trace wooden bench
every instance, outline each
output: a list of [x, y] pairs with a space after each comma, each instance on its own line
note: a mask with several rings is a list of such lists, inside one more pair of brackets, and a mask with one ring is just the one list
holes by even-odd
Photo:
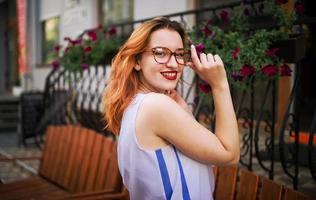
[[216, 177], [216, 181], [214, 195], [214, 199], [219, 200], [234, 200], [232, 199], [241, 200], [257, 200], [255, 199], [264, 200], [306, 200], [310, 199], [305, 195], [292, 189], [283, 186], [275, 182], [262, 177], [260, 177], [252, 172], [246, 170], [240, 169], [236, 166], [230, 166], [226, 167], [213, 167], [214, 175]]
[[[63, 126], [50, 126], [47, 130], [43, 153], [38, 175], [21, 181], [5, 184], [0, 184], [0, 199], [10, 200], [17, 199], [59, 199], [86, 200], [109, 199], [128, 199], [128, 191], [123, 187], [117, 164], [117, 159], [116, 142], [112, 139], [104, 136], [92, 130], [80, 126], [68, 125]], [[234, 199], [241, 200], [281, 200], [310, 199], [304, 195], [270, 180], [261, 177], [251, 172], [241, 169], [236, 166], [231, 166], [227, 167], [213, 167], [214, 176], [216, 181], [214, 195], [214, 199], [219, 200], [230, 200]]]
[[10, 200], [11, 199], [71, 199], [82, 198], [86, 199], [95, 195], [102, 195], [106, 199], [118, 199], [125, 198], [127, 191], [122, 187], [122, 183], [117, 164], [117, 158], [116, 143], [112, 138], [108, 138], [92, 130], [76, 125], [65, 125], [63, 126], [49, 126], [46, 133], [46, 138], [40, 165], [38, 175], [27, 179], [11, 183], [4, 184], [0, 184], [0, 199]]

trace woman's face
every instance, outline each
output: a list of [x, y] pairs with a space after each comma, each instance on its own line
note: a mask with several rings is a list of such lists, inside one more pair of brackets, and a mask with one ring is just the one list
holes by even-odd
[[[177, 52], [181, 49], [183, 49], [183, 43], [181, 37], [177, 31], [166, 29], [159, 29], [151, 34], [151, 36], [145, 52], [143, 52], [140, 59], [135, 67], [135, 69], [140, 71], [140, 79], [142, 86], [142, 90], [146, 90], [146, 92], [152, 91], [155, 92], [164, 93], [175, 88], [183, 70], [184, 65], [179, 64], [176, 60], [174, 53], [168, 61], [162, 59], [161, 61], [161, 56], [165, 55], [165, 51]], [[154, 57], [152, 49], [156, 48], [156, 53], [156, 58]], [[161, 48], [157, 48], [155, 47], [163, 47]]]

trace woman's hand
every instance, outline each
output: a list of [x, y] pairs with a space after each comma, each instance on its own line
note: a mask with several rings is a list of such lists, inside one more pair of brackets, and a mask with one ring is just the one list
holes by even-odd
[[194, 63], [189, 63], [189, 66], [199, 75], [201, 79], [205, 81], [214, 89], [226, 87], [228, 86], [228, 83], [226, 73], [223, 62], [219, 56], [217, 55], [213, 55], [210, 53], [204, 54], [206, 53], [201, 53], [198, 58], [197, 52], [194, 45], [191, 45], [191, 52], [192, 62]]

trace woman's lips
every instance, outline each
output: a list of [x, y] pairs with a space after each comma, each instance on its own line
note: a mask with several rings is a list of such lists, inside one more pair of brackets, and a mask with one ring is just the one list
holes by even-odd
[[175, 71], [170, 71], [166, 72], [161, 72], [161, 74], [164, 75], [162, 76], [168, 80], [176, 80], [177, 76], [177, 72]]

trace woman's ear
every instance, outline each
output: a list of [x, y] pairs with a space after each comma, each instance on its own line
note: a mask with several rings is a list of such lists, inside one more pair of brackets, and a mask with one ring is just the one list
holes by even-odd
[[137, 63], [136, 64], [134, 67], [134, 68], [136, 71], [140, 71], [141, 69], [140, 65]]
[[140, 71], [141, 69], [141, 67], [139, 63], [140, 60], [140, 56], [138, 54], [136, 57], [136, 62], [134, 68], [136, 71]]

